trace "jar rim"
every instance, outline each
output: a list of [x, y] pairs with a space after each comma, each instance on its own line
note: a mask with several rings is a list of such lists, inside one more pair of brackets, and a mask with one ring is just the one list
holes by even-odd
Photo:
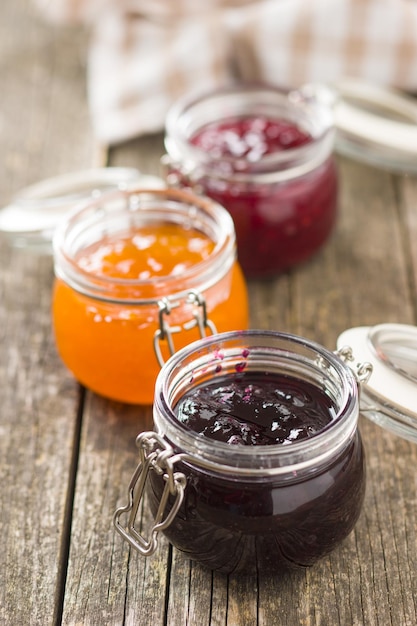
[[[230, 270], [236, 258], [236, 241], [233, 220], [227, 211], [212, 199], [198, 196], [189, 191], [169, 188], [159, 189], [148, 189], [135, 187], [107, 193], [78, 205], [56, 229], [53, 240], [55, 274], [75, 290], [98, 300], [128, 304], [158, 304], [162, 297], [174, 300], [197, 288], [201, 291], [206, 291]], [[88, 237], [95, 236], [97, 241], [109, 232], [102, 226], [107, 218], [113, 226], [117, 223], [120, 230], [130, 226], [135, 218], [144, 219], [148, 223], [164, 220], [171, 223], [181, 224], [184, 219], [188, 220], [188, 225], [204, 232], [213, 239], [214, 247], [209, 256], [184, 270], [180, 276], [174, 275], [137, 279], [97, 275], [85, 270], [77, 264], [77, 254], [82, 248], [80, 242], [85, 240], [85, 245], [92, 242]], [[131, 297], [133, 287], [136, 295]], [[110, 288], [117, 287], [117, 293]], [[141, 292], [148, 295], [141, 296]]]
[[[335, 133], [333, 109], [322, 99], [318, 98], [312, 86], [306, 85], [297, 90], [290, 91], [268, 83], [243, 82], [224, 85], [208, 91], [191, 92], [178, 99], [168, 111], [165, 128], [165, 145], [168, 156], [174, 164], [179, 164], [191, 178], [206, 174], [215, 179], [237, 182], [245, 182], [255, 180], [259, 182], [279, 182], [301, 176], [316, 168], [327, 159], [333, 150]], [[192, 144], [190, 140], [193, 134], [208, 123], [224, 119], [253, 114], [254, 109], [274, 118], [285, 118], [308, 131], [312, 138], [311, 142], [289, 149], [275, 152], [262, 157], [247, 170], [238, 171], [233, 168], [236, 158], [224, 156], [215, 159], [201, 148]], [[226, 166], [224, 171], [219, 163]]]
[[[294, 474], [326, 462], [353, 437], [356, 430], [359, 412], [358, 384], [354, 373], [339, 356], [317, 343], [294, 334], [252, 329], [222, 333], [196, 341], [171, 356], [160, 371], [155, 385], [154, 416], [155, 427], [170, 443], [188, 462], [230, 475], [245, 476]], [[321, 372], [322, 377], [330, 376], [330, 371], [339, 381], [343, 391], [336, 416], [329, 424], [312, 437], [286, 445], [278, 444], [253, 446], [233, 445], [207, 438], [188, 429], [177, 420], [172, 401], [173, 388], [178, 384], [179, 377], [187, 375], [187, 380], [192, 381], [193, 363], [204, 367], [211, 359], [212, 371], [216, 370], [216, 361], [212, 356], [222, 352], [224, 357], [225, 348], [228, 344], [235, 349], [252, 352], [256, 346], [255, 357], [268, 355], [270, 364], [274, 358], [281, 359], [281, 363], [300, 360], [305, 368]], [[246, 371], [250, 370], [251, 361], [249, 356]], [[193, 385], [189, 381], [187, 389]], [[180, 374], [181, 366], [185, 371]]]

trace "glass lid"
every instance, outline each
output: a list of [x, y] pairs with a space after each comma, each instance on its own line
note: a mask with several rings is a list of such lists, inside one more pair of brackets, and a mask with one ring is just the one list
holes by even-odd
[[345, 77], [331, 84], [313, 83], [302, 88], [305, 92], [308, 86], [310, 92], [320, 101], [333, 109], [336, 134], [335, 148], [337, 152], [362, 162], [394, 172], [417, 173], [417, 103], [415, 98], [396, 89], [362, 80]]
[[28, 248], [41, 252], [52, 253], [51, 243], [54, 230], [63, 217], [79, 203], [111, 190], [138, 185], [149, 188], [159, 188], [164, 187], [163, 180], [157, 177], [143, 174], [135, 168], [119, 167], [105, 167], [83, 170], [62, 175], [39, 182], [24, 189], [17, 194], [9, 205], [0, 210], [0, 234], [6, 237], [13, 246]]
[[360, 161], [395, 172], [417, 172], [417, 104], [414, 98], [395, 89], [363, 81], [345, 78], [334, 85], [337, 94], [335, 107], [336, 149], [341, 153]]
[[373, 370], [368, 382], [361, 386], [361, 413], [383, 427], [404, 438], [417, 442], [417, 326], [387, 323], [369, 327], [359, 327], [350, 329], [341, 334], [337, 343], [338, 349], [348, 345], [353, 351], [353, 365], [369, 361], [372, 365]]

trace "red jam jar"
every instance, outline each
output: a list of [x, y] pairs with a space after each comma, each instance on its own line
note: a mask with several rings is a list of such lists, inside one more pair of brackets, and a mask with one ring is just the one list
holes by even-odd
[[106, 194], [85, 203], [60, 224], [54, 235], [54, 250], [55, 280], [52, 311], [56, 343], [61, 359], [83, 385], [101, 395], [123, 402], [135, 404], [152, 404], [155, 382], [162, 363], [175, 351], [204, 335], [248, 326], [248, 306], [246, 286], [242, 272], [236, 260], [235, 234], [232, 219], [226, 210], [210, 199], [198, 197], [183, 190], [133, 188]]
[[240, 84], [195, 96], [188, 96], [174, 104], [167, 116], [165, 144], [167, 153], [164, 158], [169, 183], [190, 186], [214, 199], [227, 209], [233, 217], [237, 237], [239, 262], [248, 277], [267, 277], [286, 270], [310, 258], [327, 240], [334, 226], [337, 212], [338, 180], [335, 160], [332, 153], [334, 142], [333, 112], [323, 98], [317, 97], [314, 88], [306, 86], [298, 91], [289, 92], [268, 86]]
[[[190, 558], [211, 569], [227, 573], [259, 569], [276, 571], [309, 566], [334, 549], [352, 530], [361, 510], [365, 487], [364, 451], [357, 425], [359, 410], [358, 385], [370, 374], [366, 366], [353, 371], [345, 362], [344, 349], [337, 354], [301, 337], [276, 332], [250, 330], [220, 334], [200, 340], [178, 352], [164, 365], [157, 379], [154, 404], [154, 431], [141, 433], [137, 439], [140, 461], [130, 484], [128, 504], [116, 511], [114, 520], [117, 531], [144, 556], [152, 554], [156, 548], [158, 532], [163, 531], [171, 543]], [[145, 497], [156, 521], [150, 529], [139, 531], [141, 502]]]

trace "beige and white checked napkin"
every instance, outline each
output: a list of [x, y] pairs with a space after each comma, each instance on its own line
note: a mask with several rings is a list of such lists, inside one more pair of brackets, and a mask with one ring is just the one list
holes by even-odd
[[93, 127], [98, 138], [105, 143], [114, 144], [137, 135], [162, 129], [167, 111], [172, 102], [186, 92], [220, 85], [229, 82], [231, 78], [265, 80], [284, 87], [296, 87], [309, 81], [333, 82], [347, 76], [362, 79], [411, 91], [417, 91], [417, 0], [34, 0], [46, 16], [55, 21], [84, 21], [91, 29], [91, 41], [88, 63], [88, 88]]

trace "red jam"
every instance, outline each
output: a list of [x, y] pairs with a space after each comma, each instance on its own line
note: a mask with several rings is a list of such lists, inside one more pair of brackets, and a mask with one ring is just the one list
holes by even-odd
[[[198, 181], [205, 193], [227, 208], [234, 220], [237, 237], [239, 262], [247, 276], [262, 277], [281, 272], [306, 260], [322, 246], [329, 236], [335, 223], [337, 204], [337, 175], [334, 159], [330, 156], [306, 169], [304, 161], [297, 170], [300, 150], [313, 148], [311, 160], [314, 161], [314, 138], [291, 122], [259, 116], [246, 116], [208, 124], [196, 132], [190, 139], [190, 143], [202, 150], [211, 157], [210, 172], [204, 172]], [[274, 180], [274, 175], [267, 179], [263, 175], [270, 174], [292, 166], [295, 173], [285, 180]], [[283, 152], [292, 157], [284, 166], [274, 161], [274, 156]]]
[[217, 158], [231, 157], [237, 159], [244, 159], [247, 164], [239, 166], [236, 162], [232, 165], [236, 172], [241, 168], [247, 170], [250, 163], [255, 163], [266, 155], [290, 149], [311, 142], [311, 135], [291, 124], [282, 120], [273, 120], [257, 116], [232, 119], [223, 122], [208, 124], [191, 138], [191, 143]]

